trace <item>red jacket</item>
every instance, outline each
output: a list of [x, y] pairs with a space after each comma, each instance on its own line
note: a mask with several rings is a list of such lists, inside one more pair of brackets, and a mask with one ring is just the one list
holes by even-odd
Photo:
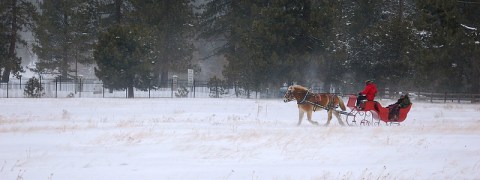
[[365, 88], [361, 93], [362, 94], [366, 95], [367, 100], [369, 101], [373, 101], [376, 95], [377, 91], [376, 85], [374, 83], [370, 83], [368, 84], [367, 84]]

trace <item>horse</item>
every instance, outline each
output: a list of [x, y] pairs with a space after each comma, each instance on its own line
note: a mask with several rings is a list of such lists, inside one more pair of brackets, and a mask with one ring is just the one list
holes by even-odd
[[345, 126], [345, 125], [341, 119], [339, 111], [335, 110], [339, 106], [344, 112], [346, 109], [345, 104], [341, 98], [334, 94], [326, 93], [312, 93], [306, 88], [302, 86], [298, 85], [292, 85], [294, 86], [289, 86], [284, 96], [284, 102], [286, 103], [294, 100], [298, 100], [297, 101], [299, 112], [299, 120], [297, 125], [300, 125], [302, 121], [305, 111], [307, 114], [307, 120], [314, 125], [318, 125], [318, 122], [312, 120], [312, 113], [318, 109], [316, 108], [321, 108], [328, 111], [328, 119], [325, 126], [329, 125], [332, 118], [332, 112], [336, 116], [340, 125]]

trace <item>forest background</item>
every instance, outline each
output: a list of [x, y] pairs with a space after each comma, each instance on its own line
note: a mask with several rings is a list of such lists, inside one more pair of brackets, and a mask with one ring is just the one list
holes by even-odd
[[[126, 89], [133, 98], [133, 88], [146, 89], [167, 86], [169, 74], [194, 69], [196, 73], [202, 70], [198, 64], [206, 59], [215, 57], [225, 60], [221, 75], [209, 79], [249, 90], [258, 90], [266, 88], [277, 88], [286, 83], [293, 83], [323, 86], [325, 90], [333, 86], [337, 89], [360, 89], [364, 80], [371, 79], [385, 88], [395, 91], [404, 90], [480, 93], [480, 2], [469, 0], [361, 0], [357, 1], [325, 0], [216, 0], [204, 1], [182, 0], [53, 0], [34, 1], [22, 0], [6, 0], [0, 2], [0, 79], [4, 82], [9, 82], [11, 77], [20, 77], [27, 69], [37, 73], [52, 74], [67, 79], [78, 80], [78, 64], [91, 66], [96, 77], [101, 80], [107, 89]], [[17, 52], [22, 46], [31, 47], [33, 53], [38, 57], [34, 67], [22, 67], [22, 59]], [[194, 56], [206, 43], [215, 43], [215, 48], [210, 49], [205, 57]], [[24, 32], [33, 32], [34, 42], [27, 41], [20, 35]]]

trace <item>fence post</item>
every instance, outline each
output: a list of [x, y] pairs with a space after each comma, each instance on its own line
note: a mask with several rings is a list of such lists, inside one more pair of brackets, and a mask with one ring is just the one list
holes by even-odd
[[[62, 76], [59, 76], [60, 81], [59, 85], [60, 83], [60, 91], [62, 91]], [[56, 82], [57, 80], [59, 78], [56, 78]]]
[[83, 88], [82, 87], [82, 78], [80, 78], [80, 79], [79, 83], [80, 81], [79, 86], [79, 98], [81, 98], [81, 93]]
[[58, 88], [57, 90], [58, 86], [58, 78], [55, 78], [55, 98], [57, 98]]
[[195, 92], [196, 82], [197, 81], [193, 80], [193, 98], [197, 97], [194, 95], [196, 95]]
[[237, 84], [235, 83], [232, 85], [234, 86], [235, 96], [238, 98], [239, 95], [237, 89]]
[[445, 92], [444, 95], [444, 103], [446, 103], [447, 97], [447, 92]]
[[215, 97], [218, 98], [219, 98], [218, 85], [218, 81], [216, 78], [215, 83], [215, 93], [216, 93]]
[[431, 92], [431, 94], [430, 98], [431, 96], [430, 101], [432, 104], [433, 100], [433, 92]]
[[7, 81], [6, 86], [7, 94], [7, 98], [9, 98], [9, 88], [8, 90], [9, 86], [9, 81]]
[[[42, 77], [40, 73], [39, 74], [39, 81], [40, 87], [44, 87], [42, 84]], [[45, 92], [45, 87], [44, 89], [40, 92]]]

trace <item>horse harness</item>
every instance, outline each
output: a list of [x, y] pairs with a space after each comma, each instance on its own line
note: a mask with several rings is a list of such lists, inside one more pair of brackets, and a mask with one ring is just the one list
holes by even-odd
[[[327, 94], [332, 101], [328, 101], [328, 104], [325, 106], [319, 104], [318, 101], [319, 103], [322, 99], [321, 98], [321, 94], [313, 93], [309, 91], [307, 91], [304, 97], [301, 101], [297, 101], [297, 104], [303, 104], [308, 103], [314, 105], [313, 109], [314, 113], [317, 109], [319, 107], [326, 110], [335, 109], [339, 106], [334, 104], [334, 100], [333, 99], [337, 96], [334, 94]], [[316, 101], [317, 102], [313, 102], [307, 99], [310, 96], [312, 95], [315, 97]]]

